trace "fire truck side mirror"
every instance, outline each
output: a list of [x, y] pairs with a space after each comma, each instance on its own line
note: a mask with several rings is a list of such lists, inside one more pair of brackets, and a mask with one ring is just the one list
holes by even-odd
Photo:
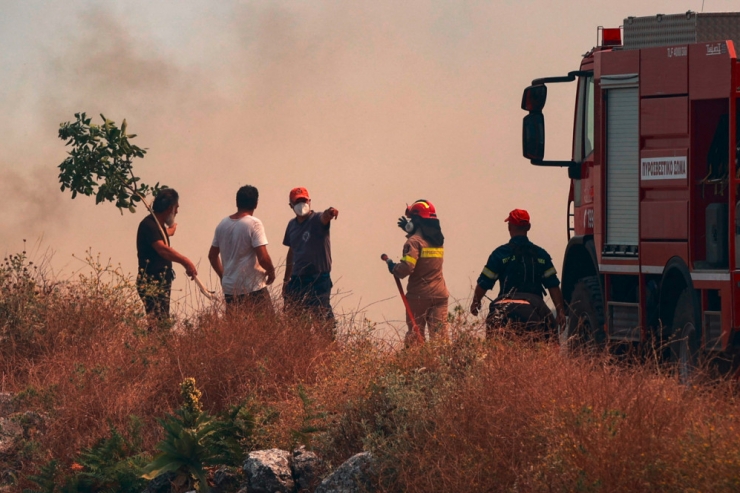
[[533, 111], [523, 118], [523, 124], [522, 140], [523, 152], [523, 156], [531, 161], [542, 161], [544, 157], [545, 145], [545, 138], [544, 115], [539, 111]]
[[568, 167], [568, 178], [574, 180], [578, 180], [582, 179], [582, 163], [572, 161]]
[[541, 112], [545, 105], [547, 97], [547, 87], [543, 84], [541, 85], [535, 85], [527, 87], [524, 91], [523, 94], [521, 106], [522, 109], [530, 112], [537, 111]]

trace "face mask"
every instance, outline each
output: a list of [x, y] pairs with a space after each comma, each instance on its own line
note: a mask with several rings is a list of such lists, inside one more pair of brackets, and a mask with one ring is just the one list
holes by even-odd
[[404, 226], [404, 230], [408, 233], [412, 233], [414, 230], [416, 226], [412, 221], [413, 220], [409, 220]]
[[175, 221], [175, 215], [176, 214], [172, 213], [165, 219], [165, 225], [168, 227], [172, 227]]
[[310, 207], [308, 203], [306, 202], [302, 202], [294, 205], [293, 209], [296, 215], [300, 217], [305, 216], [310, 212]]

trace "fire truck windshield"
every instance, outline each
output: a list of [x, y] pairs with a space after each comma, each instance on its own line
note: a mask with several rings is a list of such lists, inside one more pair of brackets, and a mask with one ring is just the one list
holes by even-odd
[[578, 97], [578, 104], [576, 112], [575, 133], [573, 155], [574, 161], [578, 163], [582, 162], [593, 152], [594, 140], [594, 83], [592, 75], [579, 78]]

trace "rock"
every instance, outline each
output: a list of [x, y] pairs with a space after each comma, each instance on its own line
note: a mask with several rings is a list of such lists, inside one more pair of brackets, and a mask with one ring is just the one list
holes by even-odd
[[15, 411], [14, 410], [13, 395], [9, 393], [5, 392], [0, 392], [0, 417], [6, 417]]
[[10, 418], [17, 422], [22, 426], [24, 433], [24, 437], [27, 439], [34, 439], [36, 435], [44, 433], [48, 419], [47, 415], [38, 413], [33, 411], [25, 411], [25, 412], [12, 414]]
[[178, 476], [177, 472], [172, 471], [160, 475], [150, 481], [147, 486], [143, 493], [170, 493], [172, 489], [171, 484]]
[[0, 492], [12, 491], [17, 488], [18, 476], [18, 471], [11, 469], [4, 469], [0, 474]]
[[213, 477], [214, 487], [214, 491], [221, 493], [234, 492], [239, 489], [239, 479], [236, 473], [227, 467], [222, 467], [215, 471]]
[[243, 465], [243, 469], [247, 477], [247, 484], [249, 493], [293, 493], [295, 486], [290, 466], [290, 460], [291, 456], [289, 452], [278, 449], [266, 450], [251, 452]]
[[373, 460], [370, 452], [363, 452], [353, 456], [335, 470], [331, 475], [324, 479], [314, 493], [364, 493], [373, 492], [372, 477]]
[[294, 450], [292, 460], [291, 467], [296, 486], [298, 493], [312, 492], [319, 483], [319, 480], [326, 467], [322, 460], [314, 453], [305, 449], [304, 445], [299, 448]]
[[8, 455], [13, 451], [23, 438], [24, 434], [24, 430], [22, 425], [17, 420], [9, 418], [0, 418], [0, 457]]

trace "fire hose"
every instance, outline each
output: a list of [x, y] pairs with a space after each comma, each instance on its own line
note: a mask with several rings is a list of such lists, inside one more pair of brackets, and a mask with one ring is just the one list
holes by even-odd
[[[168, 246], [170, 245], [169, 238], [167, 234], [166, 234], [162, 225], [155, 215], [153, 210], [146, 200], [140, 195], [139, 196], [148, 210], [154, 219], [158, 227], [162, 237], [167, 245]], [[217, 298], [214, 296], [215, 292], [207, 290], [207, 289], [199, 278], [195, 275], [191, 277], [203, 295], [210, 300], [214, 300]]]
[[[415, 335], [416, 340], [415, 342], [420, 344], [424, 342], [424, 339], [412, 313], [408, 300], [404, 292], [400, 279], [394, 274], [393, 276], [395, 280], [396, 285], [398, 289], [402, 300], [404, 304], [407, 315], [411, 323], [413, 332]], [[391, 261], [386, 254], [382, 254], [380, 259], [387, 263]]]

